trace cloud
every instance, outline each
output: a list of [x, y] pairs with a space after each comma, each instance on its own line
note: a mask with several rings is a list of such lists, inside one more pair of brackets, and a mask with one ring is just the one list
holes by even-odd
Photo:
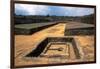
[[[38, 5], [24, 4], [15, 4], [15, 13], [19, 15], [37, 15], [35, 14], [42, 15], [40, 14], [47, 15], [45, 14], [49, 11], [48, 6]], [[20, 12], [20, 13], [19, 14], [19, 12]], [[24, 12], [26, 13], [23, 13]]]
[[64, 16], [79, 16], [88, 15], [94, 13], [94, 9], [93, 8], [89, 8], [75, 7], [71, 7], [57, 6], [51, 6], [43, 5], [39, 5], [25, 4], [15, 4], [15, 13], [18, 15], [47, 15], [47, 14], [51, 15]]

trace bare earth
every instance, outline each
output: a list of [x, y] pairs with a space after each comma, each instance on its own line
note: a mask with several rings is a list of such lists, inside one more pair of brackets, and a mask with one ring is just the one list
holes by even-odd
[[[44, 29], [31, 35], [15, 35], [15, 66], [31, 65], [40, 64], [45, 64], [60, 63], [70, 63], [74, 62], [78, 61], [76, 62], [87, 61], [94, 61], [94, 36], [74, 36], [74, 38], [76, 38], [80, 44], [80, 48], [81, 46], [82, 50], [84, 52], [83, 56], [84, 55], [82, 59], [77, 59], [76, 60], [75, 55], [73, 51], [73, 48], [71, 48], [71, 45], [70, 48], [66, 48], [70, 50], [69, 51], [68, 55], [70, 55], [70, 57], [57, 57], [59, 58], [55, 57], [54, 58], [40, 57], [34, 58], [32, 57], [28, 58], [30, 57], [25, 57], [26, 55], [34, 49], [35, 49], [36, 44], [42, 40], [43, 39], [50, 36], [51, 38], [51, 36], [54, 37], [60, 37], [64, 36], [65, 25], [67, 24], [61, 23], [58, 24], [53, 26], [46, 29]], [[49, 52], [46, 52], [50, 54], [54, 52], [52, 51], [48, 51]], [[59, 52], [56, 52], [56, 54], [59, 54]], [[65, 53], [63, 52], [65, 51], [61, 52], [61, 53]], [[60, 45], [59, 46], [60, 48]]]

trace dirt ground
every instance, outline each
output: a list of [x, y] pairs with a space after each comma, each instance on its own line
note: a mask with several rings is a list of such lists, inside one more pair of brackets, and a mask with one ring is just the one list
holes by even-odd
[[35, 49], [37, 43], [41, 41], [43, 39], [47, 37], [52, 37], [50, 36], [55, 37], [60, 37], [64, 36], [65, 25], [67, 24], [61, 23], [58, 24], [53, 26], [46, 29], [44, 29], [31, 35], [15, 35], [15, 66], [31, 65], [40, 64], [45, 64], [60, 63], [67, 63], [74, 62], [78, 61], [76, 62], [87, 61], [94, 61], [94, 36], [74, 36], [78, 41], [79, 42], [83, 52], [84, 52], [83, 57], [83, 59], [81, 59], [71, 58], [71, 57], [75, 56], [74, 55], [74, 51], [73, 53], [72, 48], [68, 49], [70, 50], [70, 54], [72, 54], [73, 54], [69, 59], [68, 57], [63, 58], [59, 57], [58, 58], [54, 57], [55, 58], [40, 57], [35, 58], [31, 57], [30, 58], [26, 57], [25, 56], [29, 53], [34, 49]]

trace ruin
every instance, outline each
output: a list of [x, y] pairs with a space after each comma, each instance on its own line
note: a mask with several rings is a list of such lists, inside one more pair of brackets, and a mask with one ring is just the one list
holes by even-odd
[[[71, 56], [70, 57], [70, 53], [73, 49], [75, 57], [75, 58], [80, 59], [82, 57], [79, 46], [76, 44], [76, 42], [75, 38], [71, 37], [48, 37], [46, 38], [39, 43], [37, 45], [35, 49], [30, 52], [30, 53], [25, 56], [28, 57], [49, 57], [47, 58], [54, 57], [65, 57], [70, 58]], [[72, 48], [72, 50], [69, 49]]]

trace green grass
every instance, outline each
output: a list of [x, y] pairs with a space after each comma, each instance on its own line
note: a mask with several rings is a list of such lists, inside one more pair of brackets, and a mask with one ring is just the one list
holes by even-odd
[[35, 23], [31, 24], [21, 24], [15, 25], [15, 28], [19, 28], [28, 29], [36, 28], [48, 25], [55, 24], [53, 23]]

